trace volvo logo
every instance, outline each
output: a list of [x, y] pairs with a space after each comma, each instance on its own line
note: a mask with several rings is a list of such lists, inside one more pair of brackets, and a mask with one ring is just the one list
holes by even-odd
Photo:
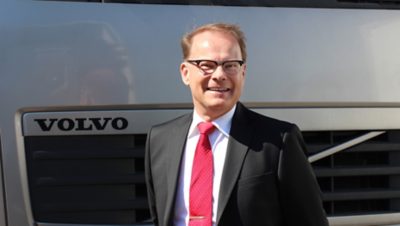
[[47, 132], [51, 130], [56, 127], [62, 131], [94, 131], [92, 130], [102, 131], [106, 129], [123, 130], [128, 127], [128, 119], [121, 117], [114, 117], [116, 118], [108, 117], [101, 117], [85, 118], [50, 118], [34, 119], [34, 120], [43, 132]]
[[152, 110], [90, 110], [85, 111], [58, 111], [52, 112], [50, 111], [22, 112], [22, 136], [72, 136], [95, 135], [119, 135], [144, 134], [148, 131], [149, 127], [156, 122], [161, 122], [161, 120], [175, 117], [176, 113], [175, 111], [165, 111], [169, 114], [161, 114]]

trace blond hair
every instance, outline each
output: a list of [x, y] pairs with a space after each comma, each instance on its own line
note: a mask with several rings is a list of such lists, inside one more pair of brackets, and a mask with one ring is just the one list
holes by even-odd
[[192, 44], [192, 40], [194, 36], [200, 33], [208, 31], [215, 31], [227, 33], [233, 36], [237, 41], [241, 50], [242, 60], [246, 61], [247, 57], [245, 38], [245, 36], [238, 25], [222, 23], [213, 23], [211, 24], [206, 24], [196, 28], [182, 37], [181, 44], [183, 56], [184, 59], [187, 59], [190, 53], [191, 46]]

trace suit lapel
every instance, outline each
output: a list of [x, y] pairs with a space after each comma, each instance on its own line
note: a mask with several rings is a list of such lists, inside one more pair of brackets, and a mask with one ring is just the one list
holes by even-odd
[[164, 225], [172, 225], [172, 221], [174, 212], [173, 209], [176, 196], [176, 192], [178, 184], [178, 180], [180, 175], [180, 170], [183, 153], [186, 141], [187, 134], [191, 123], [192, 118], [192, 114], [187, 114], [176, 123], [174, 123], [174, 127], [170, 129], [170, 146], [168, 147], [170, 154], [168, 157], [168, 168], [165, 170], [168, 170], [168, 174], [167, 187], [166, 186], [167, 191], [166, 198], [167, 196], [165, 213]]
[[248, 110], [240, 103], [238, 103], [235, 113], [233, 117], [229, 140], [223, 173], [221, 181], [217, 215], [217, 226], [226, 206], [239, 177], [243, 162], [246, 155], [248, 151], [253, 131], [249, 118], [248, 114]]

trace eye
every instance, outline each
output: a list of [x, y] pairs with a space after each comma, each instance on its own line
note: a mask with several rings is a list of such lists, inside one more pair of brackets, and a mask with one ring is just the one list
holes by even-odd
[[240, 65], [240, 63], [236, 61], [228, 61], [223, 64], [224, 71], [230, 74], [235, 74], [239, 71]]
[[205, 61], [201, 61], [198, 65], [201, 69], [206, 71], [209, 70], [214, 70], [217, 66], [217, 64], [216, 63], [212, 61], [208, 61], [204, 60]]
[[223, 66], [225, 70], [235, 70], [239, 68], [240, 66], [238, 62], [225, 62]]

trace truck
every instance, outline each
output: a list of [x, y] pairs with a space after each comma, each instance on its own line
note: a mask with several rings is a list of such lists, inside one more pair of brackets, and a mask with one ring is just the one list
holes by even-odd
[[150, 225], [143, 163], [146, 134], [151, 126], [191, 111], [192, 107], [190, 93], [180, 80], [179, 65], [182, 61], [180, 42], [181, 35], [204, 23], [221, 22], [238, 24], [246, 34], [248, 47], [247, 76], [241, 102], [255, 111], [268, 116], [296, 123], [301, 129], [309, 151], [308, 155], [322, 192], [324, 207], [332, 226], [400, 225], [400, 1], [396, 0], [287, 0], [283, 1], [269, 0], [234, 1], [214, 0], [1, 0], [0, 5], [0, 226], [83, 226]]

